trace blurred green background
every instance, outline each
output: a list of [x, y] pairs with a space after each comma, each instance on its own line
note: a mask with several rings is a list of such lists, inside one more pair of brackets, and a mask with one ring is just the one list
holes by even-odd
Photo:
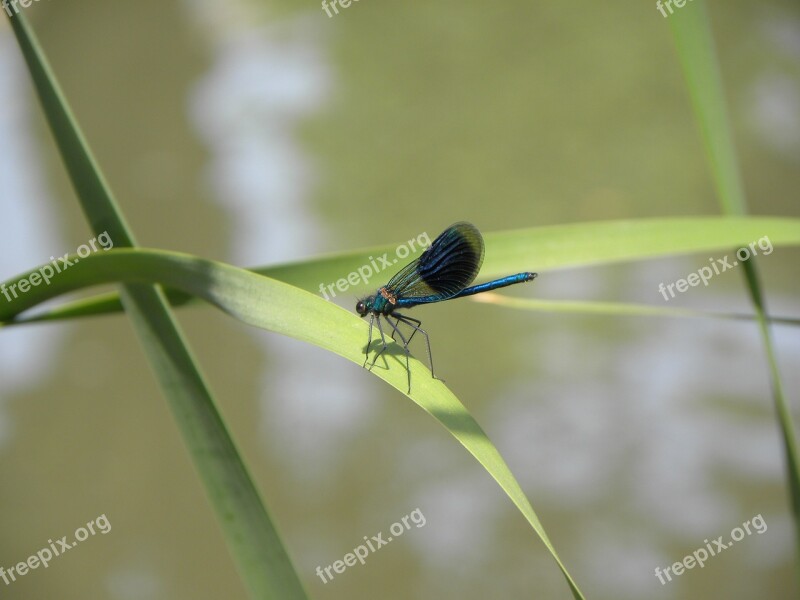
[[[26, 11], [81, 126], [140, 243], [244, 265], [265, 264], [438, 233], [453, 221], [469, 220], [485, 231], [603, 219], [719, 213], [667, 23], [654, 4], [478, 2], [393, 3], [359, 0], [330, 19], [317, 3], [195, 0], [127, 2], [34, 2]], [[792, 533], [780, 446], [761, 343], [754, 324], [527, 313], [461, 301], [414, 310], [431, 336], [438, 372], [475, 416], [507, 460], [573, 575], [590, 599], [797, 597]], [[450, 436], [406, 399], [348, 362], [301, 343], [247, 327], [201, 305], [177, 313], [312, 598], [569, 598], [569, 592], [551, 557], [495, 482]], [[2, 331], [0, 340], [0, 566], [8, 567], [104, 513], [113, 527], [0, 590], [2, 598], [216, 599], [246, 597], [173, 420], [126, 319], [117, 316]], [[751, 213], [797, 216], [800, 175], [800, 10], [793, 1], [708, 3]], [[0, 169], [0, 280], [73, 250], [91, 238], [46, 128], [6, 19], [0, 21], [0, 144], [4, 159]], [[507, 291], [524, 297], [637, 302], [665, 306], [657, 284], [674, 282], [709, 262], [705, 255], [599, 268], [543, 272], [534, 284]], [[758, 262], [772, 313], [798, 316], [798, 249], [779, 248]], [[705, 564], [662, 586], [653, 573], [761, 513], [769, 529], [745, 538]], [[324, 585], [314, 574], [418, 507], [427, 521]], [[728, 272], [666, 305], [750, 312], [741, 272]], [[789, 402], [798, 398], [800, 339], [792, 328], [774, 328]], [[345, 307], [389, 278], [335, 298]]]

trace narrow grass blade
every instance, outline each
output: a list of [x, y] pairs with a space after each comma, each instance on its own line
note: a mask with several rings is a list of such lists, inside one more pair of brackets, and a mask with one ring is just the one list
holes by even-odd
[[[620, 316], [668, 317], [677, 318], [709, 318], [752, 321], [758, 318], [753, 315], [713, 312], [681, 308], [663, 307], [625, 303], [549, 300], [512, 297], [493, 292], [489, 292], [473, 297], [470, 301], [524, 310], [546, 312]], [[800, 318], [787, 318], [775, 317], [767, 320], [776, 324], [800, 326]]]
[[[150, 285], [124, 285], [120, 296], [175, 416], [190, 454], [199, 473], [235, 560], [241, 576], [253, 599], [302, 599], [306, 597], [297, 575], [207, 387], [160, 290]], [[135, 245], [134, 239], [99, 170], [23, 14], [19, 13], [10, 20], [52, 132], [83, 210], [96, 236], [106, 231], [117, 247]]]
[[[722, 210], [727, 215], [743, 215], [746, 211], [745, 195], [728, 118], [724, 93], [705, 0], [697, 0], [671, 17], [670, 24], [694, 109]], [[796, 573], [800, 578], [800, 467], [798, 462], [796, 435], [783, 392], [776, 356], [766, 320], [767, 316], [755, 261], [747, 261], [744, 274], [755, 309], [769, 367], [773, 397], [784, 445], [792, 511], [795, 525], [796, 561]]]
[[747, 212], [744, 190], [737, 163], [734, 141], [728, 124], [729, 120], [720, 70], [715, 50], [707, 7], [705, 0], [694, 0], [687, 10], [679, 10], [668, 19], [675, 41], [677, 51], [701, 135], [710, 169], [724, 215], [743, 215]]

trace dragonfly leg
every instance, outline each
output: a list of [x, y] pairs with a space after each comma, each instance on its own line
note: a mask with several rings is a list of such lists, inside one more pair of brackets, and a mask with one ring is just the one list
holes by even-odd
[[[379, 357], [388, 347], [386, 342], [384, 333], [382, 329], [380, 315], [375, 315], [374, 318], [377, 323], [377, 327], [381, 337], [381, 341], [382, 345], [381, 349], [376, 353], [374, 358], [372, 362], [369, 367], [371, 371]], [[372, 320], [371, 323], [372, 326]], [[366, 366], [366, 360], [365, 363]]]
[[[401, 339], [403, 343], [403, 347], [406, 357], [406, 364], [408, 380], [408, 393], [410, 395], [411, 387], [410, 363], [409, 358], [410, 352], [408, 346], [411, 338], [406, 339], [395, 323], [392, 323], [387, 315], [386, 321], [393, 327], [392, 339], [394, 339], [395, 332]], [[401, 315], [393, 315], [397, 320], [398, 324], [401, 321], [402, 317]]]
[[366, 368], [367, 361], [368, 361], [370, 345], [371, 345], [372, 337], [373, 324], [375, 316], [370, 314], [369, 329], [368, 340], [367, 344], [365, 348], [365, 360], [361, 368]]
[[419, 331], [426, 339], [426, 343], [432, 377], [441, 381], [445, 381], [435, 375], [432, 359], [432, 354], [430, 344], [429, 337], [426, 331], [420, 327], [422, 322], [419, 320], [408, 316], [395, 314], [394, 316], [400, 321], [404, 322], [413, 328], [413, 332], [408, 341], [410, 342], [416, 332]]

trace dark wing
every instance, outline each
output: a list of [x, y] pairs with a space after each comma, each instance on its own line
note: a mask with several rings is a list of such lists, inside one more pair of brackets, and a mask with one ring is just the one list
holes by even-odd
[[422, 255], [410, 263], [394, 276], [385, 287], [397, 298], [399, 307], [407, 307], [422, 303], [433, 302], [450, 298], [468, 286], [475, 278], [482, 264], [484, 253], [484, 243], [479, 231], [472, 223], [460, 222], [451, 226], [438, 236]]

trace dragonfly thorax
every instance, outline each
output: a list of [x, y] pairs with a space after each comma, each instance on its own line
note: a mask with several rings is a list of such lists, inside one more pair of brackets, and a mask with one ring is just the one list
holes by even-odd
[[396, 307], [396, 298], [385, 287], [381, 287], [375, 295], [373, 295], [360, 300], [356, 305], [356, 312], [363, 317], [370, 313], [375, 314], [381, 314], [386, 315], [391, 314]]

